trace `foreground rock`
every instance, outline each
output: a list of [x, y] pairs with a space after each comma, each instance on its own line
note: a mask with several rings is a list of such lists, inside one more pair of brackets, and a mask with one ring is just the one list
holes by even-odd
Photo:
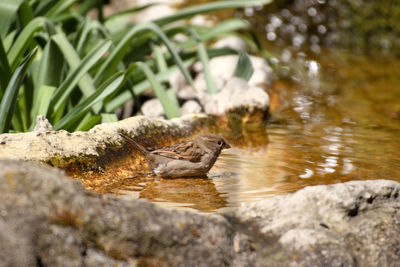
[[[261, 239], [273, 236], [277, 236], [277, 243], [286, 250], [302, 255], [292, 263], [304, 266], [396, 266], [400, 259], [399, 245], [400, 241], [400, 201], [399, 194], [400, 186], [397, 182], [385, 180], [377, 181], [356, 181], [326, 186], [316, 186], [308, 187], [295, 193], [250, 204], [235, 211], [232, 216], [239, 219], [240, 223], [251, 226], [257, 229]], [[269, 252], [264, 248], [265, 253]]]
[[0, 266], [115, 266], [134, 266], [138, 265], [163, 266], [223, 266], [232, 261], [231, 237], [233, 233], [229, 223], [221, 216], [206, 216], [193, 213], [163, 210], [148, 202], [138, 200], [130, 201], [92, 194], [84, 190], [79, 183], [66, 176], [59, 170], [16, 161], [0, 161]]
[[397, 266], [400, 256], [397, 246], [400, 242], [399, 199], [400, 184], [392, 181], [360, 181], [334, 185], [310, 187], [289, 195], [277, 197], [248, 205], [216, 215], [162, 209], [146, 201], [98, 195], [85, 191], [79, 183], [67, 177], [62, 171], [25, 162], [6, 160], [0, 160], [0, 266], [378, 266]]

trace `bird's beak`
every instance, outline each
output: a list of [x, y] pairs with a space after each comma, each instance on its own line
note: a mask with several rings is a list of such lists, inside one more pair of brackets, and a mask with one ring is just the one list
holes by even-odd
[[223, 145], [223, 149], [228, 149], [232, 147], [227, 143], [226, 143]]

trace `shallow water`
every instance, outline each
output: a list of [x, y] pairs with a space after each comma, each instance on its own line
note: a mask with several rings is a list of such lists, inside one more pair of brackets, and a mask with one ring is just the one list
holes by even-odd
[[162, 179], [150, 175], [125, 179], [116, 186], [112, 186], [108, 192], [117, 194], [123, 197], [145, 198], [166, 207], [181, 208], [191, 208], [212, 213], [224, 207], [238, 206], [245, 203], [295, 191], [309, 185], [329, 184], [353, 180], [378, 179], [390, 179], [400, 181], [400, 62], [392, 59], [373, 59], [363, 56], [347, 54], [341, 52], [327, 53], [317, 61], [304, 60], [299, 63], [300, 68], [287, 75], [288, 79], [277, 81], [270, 92], [272, 117], [268, 126], [234, 132], [222, 133], [234, 147], [224, 152], [210, 172], [208, 179]]

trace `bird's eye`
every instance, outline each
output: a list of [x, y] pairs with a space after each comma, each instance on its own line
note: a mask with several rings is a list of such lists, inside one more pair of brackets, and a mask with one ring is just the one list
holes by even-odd
[[221, 146], [222, 145], [222, 141], [218, 141], [218, 145]]

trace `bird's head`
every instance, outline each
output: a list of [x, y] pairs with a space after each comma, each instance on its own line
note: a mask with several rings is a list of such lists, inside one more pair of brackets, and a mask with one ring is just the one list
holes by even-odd
[[226, 142], [224, 138], [218, 135], [212, 134], [204, 134], [197, 137], [196, 140], [197, 141], [204, 144], [208, 149], [218, 150], [220, 152], [221, 150], [231, 148], [231, 146]]

